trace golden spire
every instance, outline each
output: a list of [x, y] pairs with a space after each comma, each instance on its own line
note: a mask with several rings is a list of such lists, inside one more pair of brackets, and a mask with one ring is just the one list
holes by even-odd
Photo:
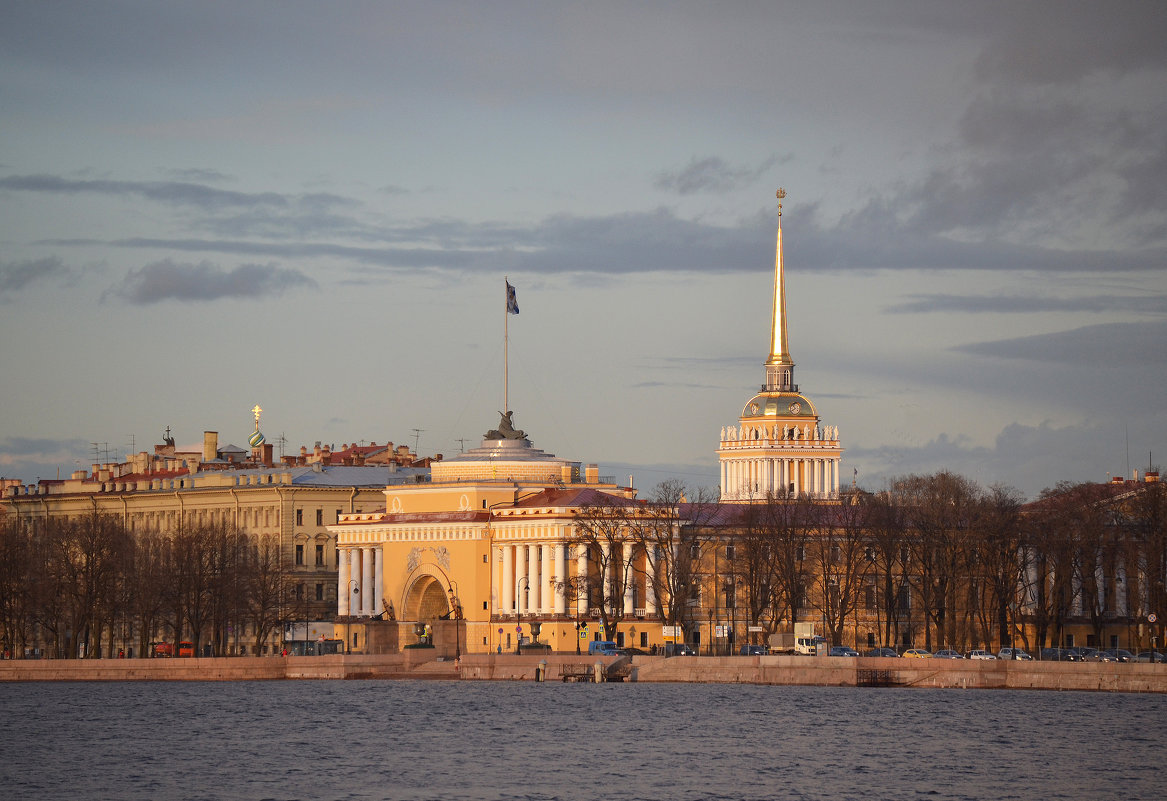
[[[778, 201], [778, 223], [772, 316], [772, 327], [770, 351], [766, 365], [793, 365], [788, 346], [786, 319], [782, 240], [781, 219], [782, 201], [786, 196], [785, 189], [779, 188], [776, 194]], [[787, 371], [785, 380], [774, 380], [780, 378], [777, 372], [767, 369], [767, 388], [776, 389], [789, 384], [791, 371]]]

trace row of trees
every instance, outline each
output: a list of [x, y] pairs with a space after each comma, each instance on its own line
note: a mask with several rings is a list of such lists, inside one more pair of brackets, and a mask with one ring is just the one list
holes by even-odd
[[958, 648], [1011, 644], [1017, 636], [1027, 648], [1062, 642], [1068, 626], [1085, 627], [1101, 644], [1105, 633], [1124, 628], [1130, 645], [1146, 645], [1154, 635], [1162, 644], [1163, 624], [1147, 625], [1150, 612], [1167, 613], [1167, 491], [1161, 483], [1130, 485], [1061, 484], [1027, 505], [1016, 491], [1000, 486], [985, 488], [959, 475], [943, 472], [897, 479], [882, 493], [853, 492], [837, 503], [773, 496], [751, 504], [715, 504], [700, 496], [689, 502], [680, 483], [661, 484], [646, 503], [614, 499], [583, 508], [577, 515], [573, 546], [588, 549], [590, 574], [567, 579], [569, 594], [587, 596], [611, 637], [627, 616], [625, 597], [643, 584], [653, 594], [663, 623], [697, 631], [704, 617], [732, 618], [770, 633], [799, 620], [819, 622], [833, 643], [841, 644], [862, 625], [882, 645], [905, 644]]
[[[123, 648], [135, 649], [138, 655], [149, 655], [152, 641], [192, 641], [198, 654], [206, 641], [217, 655], [231, 652], [233, 644], [254, 645], [257, 653], [279, 623], [293, 585], [281, 562], [279, 543], [274, 536], [253, 536], [223, 525], [192, 528], [175, 534], [131, 533], [116, 518], [94, 514], [78, 520], [47, 519], [30, 526], [12, 519], [0, 532], [0, 639], [6, 652], [19, 654], [27, 647], [46, 647], [49, 655], [62, 658], [113, 657]], [[241, 640], [249, 631], [251, 643]]]

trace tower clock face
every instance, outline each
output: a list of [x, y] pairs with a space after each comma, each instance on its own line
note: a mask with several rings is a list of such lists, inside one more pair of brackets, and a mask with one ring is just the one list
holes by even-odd
[[756, 402], [750, 404], [750, 409], [751, 413], [755, 415], [758, 414], [760, 407]]
[[788, 411], [792, 414], [799, 414], [801, 410], [801, 405], [798, 401], [789, 404]]

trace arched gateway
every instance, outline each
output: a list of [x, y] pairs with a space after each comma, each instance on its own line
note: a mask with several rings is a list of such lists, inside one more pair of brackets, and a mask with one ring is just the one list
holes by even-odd
[[447, 592], [439, 579], [433, 575], [422, 574], [415, 579], [406, 591], [404, 607], [404, 620], [413, 621], [426, 621], [441, 618], [449, 615], [451, 607]]

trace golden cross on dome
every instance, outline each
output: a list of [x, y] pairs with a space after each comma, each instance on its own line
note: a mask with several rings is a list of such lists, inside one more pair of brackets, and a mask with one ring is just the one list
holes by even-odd
[[261, 412], [263, 411], [258, 404], [251, 410], [254, 415], [256, 424], [258, 428]]

